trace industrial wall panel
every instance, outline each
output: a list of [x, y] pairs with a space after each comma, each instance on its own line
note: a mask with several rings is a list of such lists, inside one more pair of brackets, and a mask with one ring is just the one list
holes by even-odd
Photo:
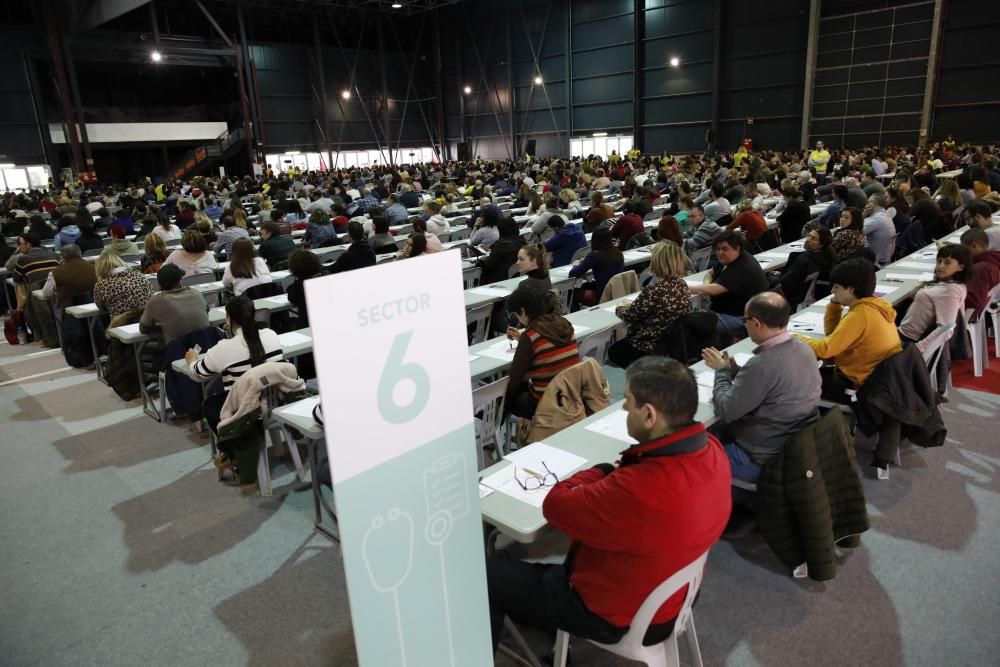
[[634, 5], [632, 0], [603, 0], [599, 2], [574, 2], [573, 11], [573, 24], [591, 22], [633, 12]]
[[647, 66], [667, 65], [671, 57], [679, 57], [683, 63], [705, 61], [710, 61], [713, 56], [713, 43], [711, 38], [706, 38], [705, 34], [698, 33], [658, 38], [645, 41], [643, 45], [644, 61]]
[[[596, 51], [590, 51], [579, 53], [574, 53], [572, 66], [574, 78], [620, 73], [632, 69], [634, 65], [634, 54], [632, 45], [610, 47]], [[583, 47], [574, 41], [574, 49]]]
[[[714, 23], [714, 14], [712, 2], [697, 1], [654, 9], [648, 9], [645, 14], [645, 38], [652, 38], [701, 31], [712, 31]], [[707, 34], [707, 39], [711, 42], [711, 34]]]
[[573, 110], [573, 127], [582, 130], [598, 131], [610, 127], [617, 127], [630, 122], [633, 116], [633, 102], [626, 102], [601, 106], [577, 108]]
[[[1000, 62], [989, 65], [983, 65], [974, 69], [967, 69], [947, 71], [942, 71], [938, 91], [938, 102], [945, 105], [952, 104], [969, 104], [991, 100], [1000, 100], [1000, 92], [992, 82], [1000, 81]], [[992, 122], [996, 122], [995, 116]]]
[[608, 100], [627, 99], [633, 97], [633, 73], [627, 73], [596, 78], [573, 81], [573, 104], [586, 104]]
[[839, 69], [821, 70], [817, 70], [815, 75], [814, 84], [818, 90], [820, 87], [829, 86], [839, 86], [847, 83], [850, 76], [850, 68], [837, 68]]
[[[565, 107], [565, 84], [560, 82], [539, 86], [523, 86], [516, 88], [516, 110], [521, 111], [528, 109], [548, 109], [550, 104], [555, 108]], [[503, 109], [507, 110], [506, 103]]]
[[922, 101], [925, 85], [925, 77], [914, 77], [910, 78], [892, 79], [887, 80], [886, 84], [885, 93], [887, 97], [893, 100], [909, 96], [918, 97]]
[[1000, 143], [1000, 125], [994, 120], [1000, 113], [1000, 106], [987, 107], [943, 108], [936, 109], [932, 135], [936, 138], [943, 138], [951, 133], [956, 139], [965, 140], [971, 140], [988, 143]]
[[800, 89], [803, 85], [805, 70], [805, 64], [800, 58], [794, 58], [778, 61], [764, 57], [754, 57], [735, 60], [724, 60], [721, 67], [722, 83], [723, 90], [730, 88], [740, 89], [752, 87], [761, 88], [777, 86], [797, 85]]
[[801, 148], [800, 143], [801, 118], [790, 119], [756, 120], [752, 126], [746, 126], [741, 122], [720, 122], [717, 144], [725, 150], [734, 150], [742, 141], [745, 135], [753, 139], [755, 146], [778, 150], [796, 149]]
[[[539, 63], [540, 71], [543, 81], [560, 80], [565, 78], [565, 66], [564, 57], [559, 57], [542, 59]], [[529, 61], [527, 62], [515, 62], [513, 68], [515, 84], [528, 84], [532, 82], [537, 73], [534, 63]], [[506, 70], [496, 81], [496, 83], [507, 83]]]
[[597, 22], [581, 24], [574, 24], [572, 32], [572, 41], [575, 48], [588, 48], [618, 44], [624, 41], [632, 41], [634, 37], [633, 17], [629, 15], [610, 18]]
[[802, 86], [797, 84], [789, 86], [776, 87], [763, 86], [759, 88], [737, 91], [728, 91], [720, 96], [719, 118], [733, 118], [775, 116], [793, 114], [801, 116], [802, 102]]
[[705, 133], [711, 126], [710, 121], [700, 125], [679, 127], [656, 127], [644, 129], [645, 146], [640, 146], [641, 149], [656, 152], [667, 150], [675, 152], [687, 152], [704, 151], [706, 147], [705, 138]]
[[699, 121], [706, 121], [711, 119], [711, 94], [688, 96], [650, 100], [644, 101], [644, 123], [652, 125], [666, 123], [673, 123]]
[[996, 42], [997, 28], [995, 24], [986, 24], [948, 31], [944, 34], [942, 67], [957, 64], [973, 64], [979, 61], [989, 62], [997, 59]]
[[554, 132], [561, 129], [564, 121], [565, 115], [562, 113], [555, 114], [555, 121], [553, 121], [553, 114], [546, 110], [539, 110], [527, 112], [517, 119], [515, 129], [524, 133], [537, 133]]
[[[800, 11], [791, 16], [775, 15], [764, 24], [757, 23], [750, 25], [729, 25], [724, 28], [723, 57], [728, 58], [756, 55], [766, 56], [777, 50], [799, 49], [804, 53], [808, 45], [808, 34], [807, 30], [808, 8], [804, 12]], [[779, 40], [766, 39], [764, 35], [781, 35]], [[759, 6], [747, 2], [758, 12]], [[780, 61], [779, 57], [774, 61]]]
[[[815, 123], [817, 119], [835, 117], [839, 117], [845, 115], [847, 111], [847, 102], [843, 100], [837, 101], [814, 103], [812, 107], [812, 116]], [[875, 102], [881, 107], [881, 102], [877, 99]]]
[[[0, 125], [7, 123], [24, 123], [35, 125], [36, 121], [30, 91], [26, 88], [21, 92], [8, 91], [3, 93], [3, 102], [0, 106]], [[5, 134], [8, 132], [0, 129], [0, 134]]]
[[645, 96], [670, 95], [711, 91], [712, 87], [712, 63], [689, 65], [675, 69], [653, 70], [643, 72]]

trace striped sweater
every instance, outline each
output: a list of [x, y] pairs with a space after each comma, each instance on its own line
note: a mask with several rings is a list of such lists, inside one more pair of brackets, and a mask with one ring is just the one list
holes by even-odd
[[574, 332], [571, 323], [560, 315], [548, 314], [532, 320], [521, 334], [509, 373], [508, 399], [519, 393], [522, 382], [527, 382], [532, 396], [540, 400], [546, 387], [559, 372], [579, 362], [579, 354]]
[[[203, 378], [210, 378], [216, 375], [222, 375], [224, 389], [228, 391], [235, 381], [252, 367], [248, 348], [242, 332], [238, 331], [232, 338], [223, 340], [207, 351], [207, 353], [193, 364], [193, 370], [196, 375]], [[280, 361], [283, 357], [282, 347], [277, 334], [272, 329], [261, 329], [259, 334], [265, 353], [265, 361]]]

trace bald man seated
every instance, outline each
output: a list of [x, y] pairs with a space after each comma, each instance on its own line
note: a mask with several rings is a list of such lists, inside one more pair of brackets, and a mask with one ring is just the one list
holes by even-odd
[[[821, 394], [821, 379], [815, 356], [810, 347], [787, 332], [790, 309], [784, 297], [774, 292], [761, 292], [747, 302], [744, 311], [748, 335], [756, 345], [749, 360], [741, 367], [726, 353], [708, 347], [702, 352], [706, 365], [714, 371], [713, 405], [721, 423], [718, 434], [730, 460], [733, 477], [755, 484], [764, 464], [779, 453], [792, 436], [816, 414]], [[734, 502], [751, 504], [753, 494], [734, 486]]]

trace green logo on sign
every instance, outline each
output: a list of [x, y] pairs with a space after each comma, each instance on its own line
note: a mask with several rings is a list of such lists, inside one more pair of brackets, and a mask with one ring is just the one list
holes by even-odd
[[[382, 418], [393, 424], [404, 424], [414, 419], [423, 411], [429, 399], [430, 382], [427, 372], [422, 365], [414, 363], [405, 363], [404, 359], [413, 331], [407, 331], [397, 335], [392, 343], [383, 372], [380, 378], [377, 393], [377, 405]], [[413, 398], [408, 404], [402, 405], [396, 402], [394, 391], [398, 385], [408, 379], [414, 386]]]

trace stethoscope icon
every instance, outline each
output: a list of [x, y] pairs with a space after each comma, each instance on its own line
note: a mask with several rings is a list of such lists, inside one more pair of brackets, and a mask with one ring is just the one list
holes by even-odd
[[[372, 586], [378, 593], [391, 593], [393, 597], [401, 659], [401, 665], [406, 666], [406, 654], [399, 600], [398, 590], [408, 577], [412, 568], [414, 529], [413, 516], [393, 506], [387, 513], [388, 523], [383, 515], [375, 515], [362, 540], [362, 550], [366, 568]], [[369, 540], [383, 531], [389, 531], [384, 535], [389, 538], [374, 554], [369, 549]]]

